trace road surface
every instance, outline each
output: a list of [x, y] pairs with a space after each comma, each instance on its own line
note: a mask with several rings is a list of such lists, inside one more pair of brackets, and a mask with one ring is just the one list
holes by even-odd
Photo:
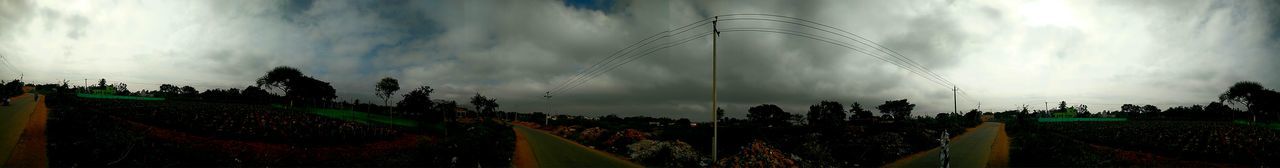
[[[523, 138], [530, 150], [526, 152], [531, 152], [537, 167], [611, 167], [615, 168], [624, 167], [643, 167], [641, 166], [621, 159], [604, 152], [595, 150], [576, 143], [542, 131], [518, 125], [513, 125], [513, 128], [519, 136]], [[528, 165], [527, 163], [516, 163], [517, 166]], [[518, 158], [522, 154], [516, 154]], [[518, 148], [516, 152], [521, 152]], [[527, 154], [522, 156], [531, 156]], [[521, 160], [520, 157], [515, 160]]]
[[[988, 167], [989, 160], [994, 160], [1001, 161], [1001, 156], [993, 156], [993, 147], [1000, 149], [1000, 144], [996, 143], [997, 138], [1003, 130], [1003, 124], [995, 122], [985, 122], [972, 130], [961, 135], [951, 139], [949, 155], [951, 159], [950, 166], [959, 168], [982, 167]], [[885, 166], [886, 167], [939, 167], [941, 163], [939, 153], [941, 148], [935, 148], [926, 152], [910, 156]], [[996, 152], [997, 155], [1008, 152]], [[1007, 150], [1007, 147], [1003, 147], [1002, 150]], [[1007, 162], [1007, 157], [1002, 159]], [[998, 163], [992, 165], [1002, 165]]]
[[[25, 94], [11, 98], [11, 106], [0, 106], [0, 167], [11, 167], [14, 165], [4, 165], [15, 157], [32, 158], [30, 154], [40, 153], [36, 155], [43, 155], [43, 151], [25, 150], [18, 150], [20, 140], [24, 140], [33, 141], [24, 145], [28, 149], [36, 147], [44, 147], [37, 144], [30, 137], [38, 135], [42, 136], [44, 132], [33, 132], [29, 133], [28, 138], [23, 138], [24, 130], [28, 130], [29, 122], [33, 122], [32, 118], [39, 107], [43, 106], [42, 101], [37, 102], [33, 94]], [[33, 124], [44, 124], [41, 120]], [[36, 129], [43, 131], [42, 126]], [[45, 116], [34, 116], [37, 118], [41, 118]], [[39, 99], [44, 100], [43, 95]], [[38, 139], [43, 141], [43, 138]]]

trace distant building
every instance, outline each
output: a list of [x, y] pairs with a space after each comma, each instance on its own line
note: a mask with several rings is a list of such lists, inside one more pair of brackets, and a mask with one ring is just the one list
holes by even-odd
[[1067, 108], [1067, 109], [1055, 112], [1052, 112], [1052, 117], [1055, 118], [1074, 118], [1077, 116], [1077, 112], [1075, 108]]

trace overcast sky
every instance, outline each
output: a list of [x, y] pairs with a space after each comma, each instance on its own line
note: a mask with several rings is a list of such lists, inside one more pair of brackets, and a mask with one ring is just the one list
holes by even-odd
[[[840, 1], [600, 1], [570, 2], [549, 0], [355, 1], [166, 0], [162, 1], [60, 0], [0, 0], [0, 55], [4, 56], [0, 79], [19, 78], [46, 84], [68, 79], [74, 86], [105, 77], [111, 83], [126, 82], [131, 90], [156, 90], [162, 82], [199, 88], [243, 88], [275, 66], [297, 66], [304, 74], [333, 83], [341, 100], [374, 101], [373, 86], [382, 76], [400, 79], [402, 92], [425, 84], [437, 89], [432, 98], [465, 101], [477, 92], [497, 99], [502, 111], [544, 111], [548, 106], [542, 96], [599, 60], [649, 36], [716, 15], [740, 13], [774, 14], [801, 18], [840, 28], [896, 51], [965, 90], [958, 105], [963, 109], [1005, 110], [1028, 105], [1034, 110], [1059, 101], [1088, 105], [1092, 111], [1113, 110], [1126, 103], [1168, 106], [1208, 103], [1236, 81], [1257, 81], [1269, 88], [1280, 88], [1280, 17], [1277, 2], [1240, 0], [1218, 1], [1200, 0], [928, 1], [922, 0]], [[917, 116], [952, 111], [952, 91], [900, 67], [856, 51], [807, 38], [764, 32], [725, 32], [718, 38], [720, 102], [732, 117], [744, 117], [748, 107], [766, 103], [779, 105], [791, 113], [804, 113], [808, 106], [827, 99], [872, 108], [887, 100], [908, 99], [917, 105]], [[603, 74], [577, 88], [557, 94], [552, 100], [557, 113], [596, 116], [610, 114], [710, 119], [710, 36], [667, 48]], [[721, 27], [764, 27], [814, 32], [803, 27], [724, 20]], [[702, 26], [693, 33], [710, 31]]]

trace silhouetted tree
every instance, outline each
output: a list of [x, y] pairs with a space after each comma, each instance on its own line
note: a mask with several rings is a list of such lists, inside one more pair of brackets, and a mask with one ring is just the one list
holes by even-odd
[[98, 87], [101, 88], [106, 88], [107, 86], [105, 79], [103, 78], [104, 79], [100, 79], [100, 81], [98, 83]]
[[909, 118], [912, 110], [914, 110], [915, 104], [909, 103], [907, 99], [903, 99], [899, 100], [887, 101], [885, 103], [876, 107], [880, 112], [885, 114], [890, 115], [895, 119], [900, 120], [904, 120]]
[[770, 104], [763, 104], [748, 109], [747, 120], [752, 126], [757, 127], [769, 128], [774, 127], [791, 127], [789, 120], [792, 115], [784, 111], [778, 106]]
[[190, 86], [184, 86], [181, 89], [181, 91], [180, 95], [184, 97], [196, 97], [199, 93], [199, 91], [194, 88]]
[[844, 106], [838, 102], [832, 101], [823, 101], [818, 104], [811, 105], [809, 111], [806, 115], [808, 123], [810, 126], [821, 129], [825, 129], [843, 127], [845, 120], [845, 113]]
[[1142, 107], [1142, 113], [1147, 114], [1154, 115], [1160, 112], [1161, 110], [1157, 107], [1153, 105], [1145, 105], [1143, 106]]
[[23, 85], [21, 81], [14, 79], [16, 80], [11, 80], [11, 81], [4, 84], [3, 89], [0, 89], [0, 96], [3, 96], [3, 98], [8, 98], [20, 95], [24, 94], [23, 93], [23, 88], [22, 90]]
[[849, 111], [850, 113], [850, 119], [848, 120], [863, 119], [869, 119], [875, 116], [874, 115], [871, 111], [863, 109], [859, 103], [855, 102], [851, 107]]
[[170, 96], [175, 96], [182, 92], [181, 91], [180, 87], [174, 86], [176, 85], [166, 84], [162, 84], [159, 88], [159, 92], [163, 95], [167, 97]]
[[1225, 92], [1219, 96], [1219, 100], [1224, 102], [1243, 105], [1247, 108], [1246, 112], [1252, 114], [1256, 121], [1256, 116], [1261, 115], [1266, 116], [1277, 111], [1280, 111], [1280, 93], [1265, 88], [1256, 82], [1248, 81], [1244, 81], [1236, 83]]
[[256, 86], [248, 86], [241, 92], [241, 96], [247, 101], [255, 103], [267, 103], [270, 99], [272, 97], [271, 93]]
[[490, 115], [495, 112], [499, 105], [497, 104], [495, 99], [491, 99], [483, 96], [478, 93], [472, 97], [470, 103], [474, 106], [476, 111], [481, 113], [483, 117], [486, 115]]
[[716, 115], [719, 119], [719, 122], [723, 122], [729, 118], [725, 116], [725, 112], [724, 109], [717, 107], [716, 111]]
[[388, 101], [392, 94], [400, 89], [399, 87], [398, 80], [393, 78], [387, 77], [380, 80], [375, 86], [376, 96], [384, 100], [384, 106], [389, 106]]
[[337, 98], [335, 94], [336, 90], [329, 83], [312, 78], [303, 76], [298, 78], [289, 80], [286, 85], [289, 89], [286, 93], [286, 97], [299, 98], [310, 102], [314, 104], [323, 101], [328, 101]]
[[1121, 106], [1121, 112], [1125, 114], [1128, 117], [1134, 117], [1138, 114], [1142, 112], [1141, 106], [1139, 106], [1131, 104], [1125, 104]]
[[259, 78], [256, 82], [256, 86], [261, 87], [268, 89], [278, 89], [285, 93], [286, 97], [289, 97], [291, 107], [293, 98], [289, 94], [292, 88], [289, 84], [290, 82], [304, 77], [300, 71], [294, 68], [286, 66], [279, 66], [269, 71], [263, 76]]
[[130, 93], [130, 92], [127, 87], [127, 84], [123, 83], [119, 83], [114, 85], [116, 92], [119, 95], [129, 95]]
[[1088, 110], [1088, 106], [1083, 104], [1082, 104], [1078, 106], [1077, 105], [1076, 109], [1078, 113], [1083, 114], [1086, 116], [1084, 117], [1089, 117], [1093, 114]]
[[434, 102], [431, 100], [430, 95], [434, 90], [428, 86], [422, 86], [418, 88], [410, 91], [403, 95], [403, 99], [397, 103], [397, 109], [415, 113], [424, 118], [419, 118], [419, 120], [428, 120], [428, 118], [434, 118], [437, 120], [430, 120], [434, 122], [443, 118], [443, 114], [428, 114], [428, 110], [433, 110]]

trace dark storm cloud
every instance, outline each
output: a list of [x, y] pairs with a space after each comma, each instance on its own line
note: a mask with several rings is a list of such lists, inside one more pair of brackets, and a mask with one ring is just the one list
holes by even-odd
[[[1064, 100], [1073, 103], [1118, 103], [1179, 104], [1206, 102], [1232, 82], [1255, 79], [1274, 89], [1280, 82], [1272, 73], [1279, 71], [1276, 1], [722, 1], [576, 1], [530, 0], [508, 1], [472, 0], [413, 1], [297, 1], [95, 1], [81, 2], [47, 1], [0, 1], [0, 53], [31, 64], [17, 66], [40, 80], [103, 78], [149, 83], [167, 82], [206, 88], [244, 87], [273, 66], [293, 66], [334, 85], [341, 100], [373, 100], [373, 81], [383, 77], [398, 77], [404, 90], [427, 84], [437, 89], [434, 97], [462, 102], [477, 92], [495, 98], [508, 111], [542, 111], [547, 108], [543, 93], [559, 86], [604, 57], [648, 36], [719, 14], [762, 13], [803, 18], [847, 30], [900, 53], [962, 87], [971, 97], [960, 100], [961, 109], [972, 108], [981, 99], [985, 108], [1008, 109], [1022, 104]], [[951, 91], [914, 73], [858, 51], [797, 36], [755, 32], [725, 32], [718, 38], [720, 104], [734, 117], [742, 117], [749, 106], [774, 103], [793, 113], [803, 113], [808, 105], [827, 99], [872, 108], [886, 100], [909, 99], [918, 105], [917, 115], [952, 111]], [[705, 120], [710, 117], [710, 37], [658, 51], [603, 74], [578, 87], [558, 94], [553, 100], [557, 113], [594, 116], [611, 114], [668, 116]], [[819, 34], [823, 32], [796, 25], [744, 20], [722, 21], [721, 28], [776, 28]], [[130, 85], [135, 90], [155, 88], [146, 84]], [[700, 27], [690, 32], [708, 32], [709, 27]]]

